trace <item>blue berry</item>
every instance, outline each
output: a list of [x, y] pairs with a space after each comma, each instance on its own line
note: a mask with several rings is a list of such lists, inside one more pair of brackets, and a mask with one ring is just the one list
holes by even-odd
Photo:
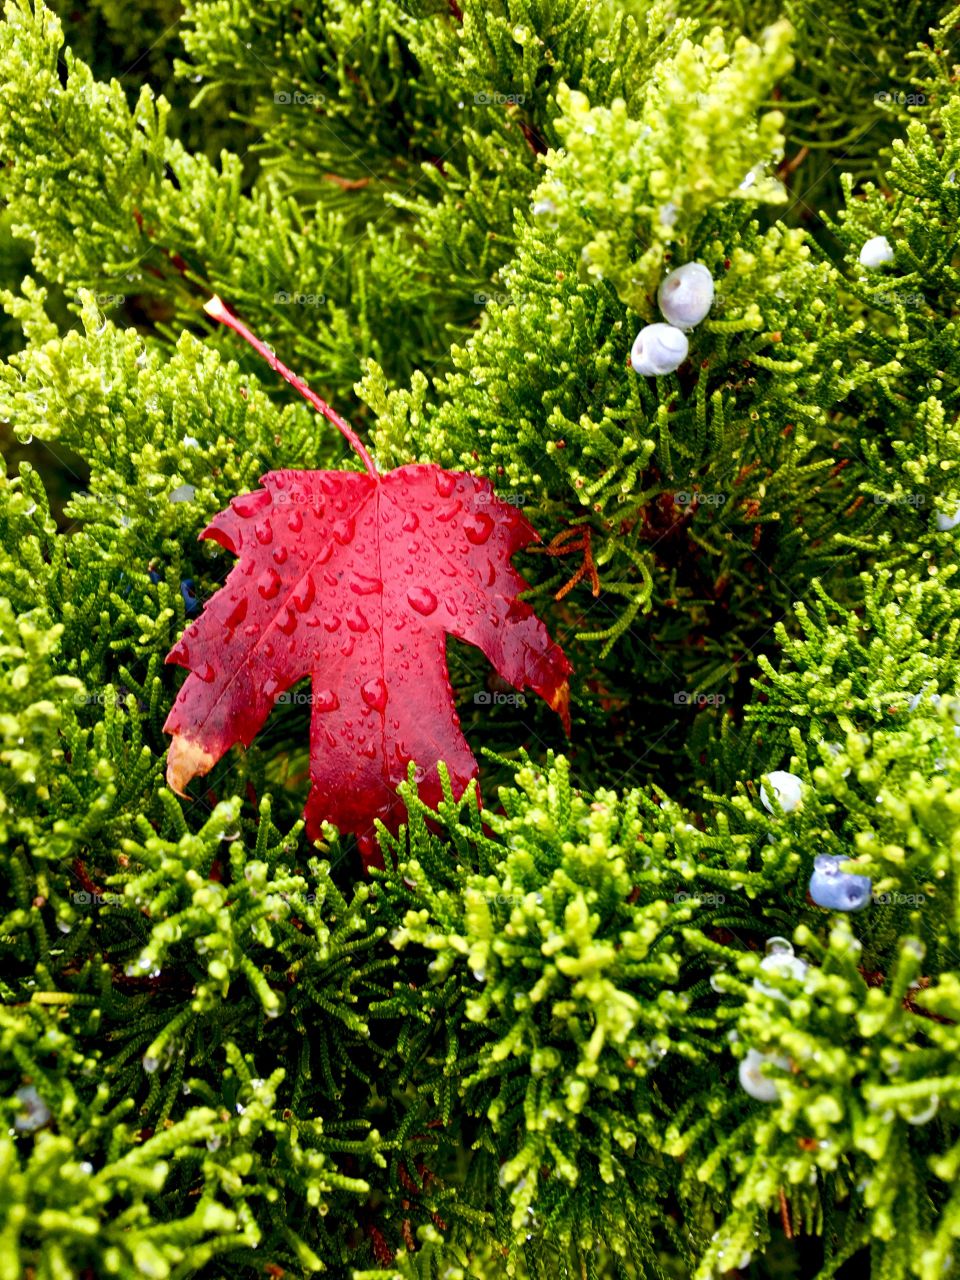
[[186, 614], [191, 615], [197, 611], [198, 605], [198, 598], [195, 589], [193, 580], [188, 578], [181, 581], [180, 588], [181, 594], [184, 600]]
[[809, 895], [816, 904], [826, 909], [853, 912], [861, 910], [870, 903], [872, 892], [872, 881], [867, 877], [841, 872], [840, 867], [847, 859], [829, 855], [820, 855], [814, 861], [814, 870], [809, 883]]
[[33, 1132], [43, 1127], [50, 1121], [52, 1113], [34, 1086], [28, 1085], [18, 1089], [15, 1094], [16, 1099], [21, 1105], [22, 1111], [14, 1118], [14, 1130], [23, 1133]]

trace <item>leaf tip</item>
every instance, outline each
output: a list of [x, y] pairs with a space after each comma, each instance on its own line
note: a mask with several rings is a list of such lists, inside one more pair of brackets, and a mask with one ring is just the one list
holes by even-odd
[[213, 294], [204, 305], [204, 310], [207, 314], [216, 319], [222, 321], [228, 314], [226, 306], [218, 295]]
[[567, 736], [571, 735], [570, 696], [569, 681], [564, 680], [549, 697], [549, 705], [559, 714]]
[[198, 743], [180, 734], [174, 734], [168, 752], [166, 774], [167, 783], [176, 794], [182, 796], [186, 795], [186, 787], [193, 778], [207, 774], [217, 760]]

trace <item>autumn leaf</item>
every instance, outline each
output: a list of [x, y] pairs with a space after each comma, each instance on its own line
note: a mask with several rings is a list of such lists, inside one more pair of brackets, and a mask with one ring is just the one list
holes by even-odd
[[[206, 773], [234, 744], [250, 745], [278, 698], [303, 678], [311, 679], [311, 790], [305, 810], [309, 837], [316, 838], [325, 819], [369, 843], [376, 817], [395, 831], [406, 812], [395, 791], [413, 761], [421, 796], [433, 806], [442, 798], [437, 763], [444, 762], [458, 796], [478, 769], [460, 729], [447, 669], [445, 643], [448, 634], [481, 648], [504, 681], [542, 696], [561, 716], [568, 730], [568, 661], [530, 606], [517, 597], [527, 584], [511, 564], [513, 554], [540, 538], [521, 512], [499, 499], [486, 479], [418, 463], [380, 475], [364, 450], [365, 472], [282, 470], [264, 475], [261, 490], [235, 497], [202, 533], [239, 557], [225, 582], [166, 658], [191, 670], [163, 727], [172, 736], [167, 765], [168, 783], [181, 795], [192, 778]], [[292, 381], [293, 377], [266, 351], [271, 363]], [[231, 326], [253, 338], [228, 312]]]

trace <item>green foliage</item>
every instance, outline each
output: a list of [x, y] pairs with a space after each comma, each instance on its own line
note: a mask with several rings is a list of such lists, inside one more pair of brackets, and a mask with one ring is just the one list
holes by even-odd
[[[686, 938], [719, 968], [712, 982], [725, 999], [716, 1012], [738, 1052], [759, 1051], [772, 1061], [776, 1098], [771, 1114], [743, 1115], [742, 1101], [714, 1088], [708, 1127], [696, 1102], [667, 1135], [666, 1149], [683, 1160], [688, 1184], [727, 1187], [733, 1208], [696, 1273], [706, 1277], [725, 1252], [738, 1253], [759, 1228], [759, 1217], [786, 1189], [794, 1218], [826, 1236], [828, 1275], [868, 1242], [874, 1274], [934, 1277], [949, 1273], [960, 1224], [960, 1203], [949, 1183], [956, 1156], [957, 1123], [951, 1100], [957, 1086], [957, 769], [960, 754], [950, 718], [945, 726], [920, 718], [903, 731], [850, 732], [836, 744], [820, 745], [818, 762], [798, 729], [793, 730], [794, 766], [804, 781], [802, 805], [790, 814], [771, 817], [744, 794], [724, 803], [733, 842], [747, 843], [751, 830], [773, 827], [763, 858], [763, 895], [777, 898], [781, 927], [806, 954], [806, 972], [765, 974], [736, 947]], [[828, 917], [801, 897], [814, 853], [835, 853], [872, 880], [874, 900], [861, 915]], [[713, 1123], [730, 1135], [717, 1145]]]
[[[699, 45], [685, 39], [673, 56], [660, 58], [656, 77], [632, 118], [623, 99], [617, 99], [611, 108], [592, 108], [586, 95], [567, 90], [560, 95], [557, 128], [562, 146], [545, 157], [547, 176], [536, 192], [547, 220], [555, 223], [557, 247], [579, 252], [588, 276], [609, 280], [625, 305], [649, 319], [649, 301], [662, 274], [663, 252], [668, 245], [684, 249], [689, 235], [712, 206], [731, 199], [782, 201], [786, 197], [779, 183], [759, 171], [768, 158], [777, 159], [782, 148], [780, 112], [758, 113], [770, 89], [790, 65], [788, 25], [768, 31], [763, 49], [742, 38], [731, 51], [718, 29]], [[637, 240], [646, 247], [637, 259]]]
[[869, 0], [821, 11], [802, 0], [771, 3], [764, 0], [699, 0], [683, 7], [686, 14], [736, 29], [756, 40], [770, 24], [786, 18], [794, 28], [795, 63], [776, 93], [777, 103], [787, 118], [786, 165], [782, 174], [791, 191], [791, 215], [810, 222], [819, 210], [833, 206], [839, 196], [841, 174], [850, 171], [860, 182], [883, 173], [890, 146], [910, 116], [936, 109], [940, 88], [948, 76], [935, 76], [936, 84], [921, 73], [916, 60], [931, 61], [940, 69], [951, 65], [955, 20], [947, 14], [937, 23], [939, 8], [918, 0], [895, 6], [884, 0]]
[[[539, 773], [527, 763], [517, 775], [515, 789], [500, 791], [504, 814], [490, 814], [486, 826], [475, 803], [467, 821], [459, 821], [452, 799], [440, 814], [448, 831], [442, 839], [430, 835], [422, 806], [412, 797], [410, 843], [418, 855], [405, 857], [405, 840], [387, 842], [400, 861], [384, 884], [390, 914], [399, 920], [390, 940], [401, 951], [413, 943], [434, 955], [425, 992], [399, 993], [395, 1001], [413, 1021], [410, 1057], [432, 1067], [437, 1017], [447, 1023], [443, 1076], [430, 1083], [431, 1101], [445, 1115], [458, 1103], [490, 1128], [482, 1147], [501, 1161], [496, 1182], [510, 1191], [510, 1225], [518, 1245], [539, 1227], [553, 1244], [589, 1252], [602, 1245], [625, 1257], [649, 1257], [671, 1172], [638, 1157], [646, 1144], [655, 1148], [662, 1123], [658, 1090], [650, 1078], [666, 1054], [682, 1042], [684, 1056], [700, 1057], [695, 1019], [686, 1018], [687, 999], [673, 989], [679, 974], [675, 938], [693, 908], [668, 905], [658, 893], [662, 876], [643, 855], [638, 792], [621, 799], [614, 792], [599, 792], [592, 802], [572, 789], [567, 764], [562, 758]], [[454, 865], [449, 860], [449, 838], [461, 854]]]

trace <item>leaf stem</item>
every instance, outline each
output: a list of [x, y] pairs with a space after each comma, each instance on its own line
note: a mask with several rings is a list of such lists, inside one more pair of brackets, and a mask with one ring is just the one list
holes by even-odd
[[358, 436], [348, 423], [323, 400], [313, 392], [303, 380], [284, 365], [268, 347], [235, 315], [228, 308], [218, 296], [214, 294], [203, 307], [206, 313], [235, 331], [258, 352], [266, 362], [300, 393], [303, 398], [337, 428], [363, 462], [368, 473], [374, 480], [379, 481], [379, 473], [370, 455]]

